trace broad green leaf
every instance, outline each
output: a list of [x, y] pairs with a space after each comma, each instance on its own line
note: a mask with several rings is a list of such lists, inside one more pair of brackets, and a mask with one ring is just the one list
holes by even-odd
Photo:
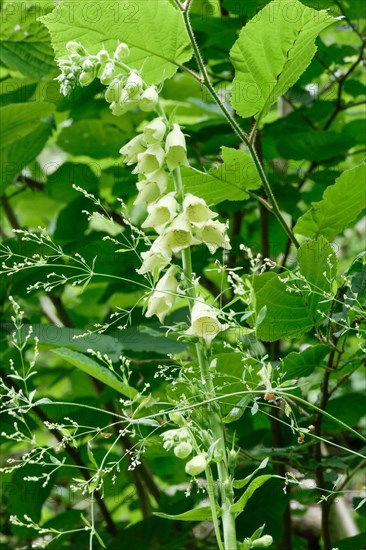
[[248, 501], [252, 496], [255, 492], [259, 488], [270, 479], [278, 476], [268, 474], [266, 475], [259, 476], [252, 481], [249, 486], [243, 494], [239, 499], [239, 500], [232, 505], [231, 510], [232, 513], [236, 514], [236, 517], [242, 513]]
[[204, 199], [209, 204], [213, 205], [228, 200], [236, 201], [246, 199], [250, 196], [246, 191], [256, 189], [262, 184], [253, 161], [246, 152], [225, 147], [222, 147], [222, 155], [223, 163], [216, 168], [213, 168], [206, 173], [201, 172], [192, 168], [183, 168], [182, 173], [186, 191], [197, 195]]
[[298, 338], [310, 330], [313, 326], [313, 322], [305, 306], [302, 297], [298, 294], [286, 292], [286, 283], [282, 282], [281, 277], [272, 273], [266, 273], [255, 279], [254, 285], [256, 300], [256, 310], [259, 311], [265, 304], [267, 307], [267, 314], [265, 319], [257, 329], [257, 334], [258, 338], [264, 341], [274, 341], [283, 338]]
[[[131, 50], [131, 54], [127, 62], [133, 68], [141, 70], [143, 78], [150, 84], [159, 84], [162, 80], [172, 77], [176, 72], [179, 66], [191, 58], [192, 52], [188, 35], [181, 14], [166, 0], [156, 0], [149, 2], [138, 0], [129, 3], [122, 0], [102, 0], [88, 4], [79, 1], [74, 3], [71, 13], [69, 2], [63, 2], [50, 14], [41, 19], [49, 30], [57, 59], [66, 55], [66, 43], [71, 40], [79, 40], [91, 54], [95, 54], [104, 46], [111, 54], [115, 49], [119, 41], [127, 43]], [[72, 13], [72, 24], [70, 19]]]
[[[336, 274], [337, 260], [334, 252], [331, 246], [323, 236], [316, 239], [307, 241], [301, 245], [298, 251], [298, 262], [300, 269], [301, 276], [304, 277], [309, 284], [311, 290], [304, 289], [303, 296], [304, 302], [309, 313], [315, 324], [321, 319], [321, 315], [319, 311], [326, 311], [329, 307], [329, 298], [333, 299], [332, 284]], [[303, 285], [300, 282], [300, 289]]]
[[346, 152], [350, 148], [355, 145], [356, 141], [351, 133], [349, 134], [340, 133], [333, 131], [303, 131], [301, 132], [292, 132], [286, 135], [282, 135], [278, 141], [277, 146], [279, 152], [283, 158], [290, 159], [300, 160], [304, 159], [319, 162], [329, 159]]
[[103, 383], [131, 399], [135, 397], [138, 393], [135, 389], [120, 381], [113, 372], [100, 365], [92, 359], [82, 354], [66, 348], [59, 348], [53, 351], [54, 353], [79, 369]]
[[51, 4], [41, 6], [39, 3], [36, 10], [32, 6], [26, 7], [24, 3], [15, 4], [14, 1], [12, 4], [5, 6], [2, 11], [2, 31], [0, 39], [0, 61], [10, 69], [17, 70], [26, 76], [33, 79], [41, 78], [57, 70], [48, 33], [44, 26], [37, 20], [38, 16], [47, 11]]
[[58, 137], [57, 143], [61, 148], [75, 156], [88, 156], [96, 159], [100, 159], [110, 157], [116, 158], [120, 157], [119, 150], [124, 142], [125, 138], [125, 134], [116, 126], [97, 119], [79, 120], [68, 127], [64, 128]]
[[[85, 331], [74, 328], [60, 327], [48, 324], [32, 324], [32, 332], [30, 338], [31, 342], [36, 336], [40, 344], [60, 347], [60, 346], [72, 348], [81, 352], [85, 352], [89, 349], [97, 349], [102, 355], [107, 354], [112, 361], [117, 361], [124, 349], [123, 344], [113, 337], [105, 334], [86, 334], [84, 337]], [[20, 331], [20, 340], [24, 341], [29, 332], [30, 325], [25, 323]], [[14, 331], [14, 325], [11, 323], [2, 323], [0, 326], [1, 330], [11, 333]]]
[[262, 9], [242, 30], [230, 53], [231, 59], [236, 71], [233, 87], [231, 103], [241, 117], [253, 116], [260, 118], [267, 114], [272, 104], [290, 88], [298, 79], [308, 66], [316, 51], [315, 40], [319, 33], [334, 22], [334, 18], [328, 15], [326, 11], [317, 11], [305, 6], [297, 0], [283, 0], [279, 2], [275, 0]]
[[357, 219], [362, 210], [366, 208], [366, 163], [361, 163], [359, 166], [343, 172], [333, 185], [327, 188], [320, 202], [313, 203], [310, 209], [302, 216], [298, 220], [294, 228], [294, 232], [309, 237], [313, 237], [320, 234], [331, 240]]
[[294, 352], [289, 353], [280, 363], [279, 368], [283, 375], [281, 381], [291, 380], [291, 379], [309, 376], [321, 363], [324, 358], [329, 352], [329, 348], [324, 345], [321, 344], [309, 347], [300, 353]]
[[322, 237], [304, 243], [299, 249], [298, 254], [299, 272], [300, 278], [293, 279], [271, 273], [265, 273], [255, 278], [254, 285], [257, 316], [263, 307], [267, 307], [266, 317], [257, 328], [257, 337], [265, 341], [274, 341], [281, 338], [294, 338], [299, 337], [307, 332], [322, 319], [322, 314], [317, 310], [326, 311], [330, 306], [332, 287], [332, 281], [335, 275], [336, 258], [333, 250], [327, 241]]
[[3, 189], [17, 176], [26, 165], [32, 161], [42, 150], [52, 132], [53, 125], [51, 115], [54, 109], [52, 104], [39, 102], [41, 103], [23, 103], [6, 105], [0, 109], [1, 128], [0, 129], [0, 151], [1, 177], [0, 188]]
[[[165, 519], [185, 521], [212, 521], [212, 513], [210, 507], [199, 507], [201, 508], [196, 508], [186, 512], [180, 514], [174, 515], [167, 514], [158, 512], [155, 512], [154, 515]], [[217, 517], [221, 517], [221, 511], [217, 508]]]

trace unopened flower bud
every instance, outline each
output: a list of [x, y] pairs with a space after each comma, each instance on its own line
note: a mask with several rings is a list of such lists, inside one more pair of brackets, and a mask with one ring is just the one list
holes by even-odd
[[70, 41], [66, 44], [66, 48], [69, 53], [73, 54], [75, 53], [80, 55], [83, 56], [87, 55], [87, 51], [85, 49], [79, 42], [74, 41]]
[[187, 458], [191, 453], [193, 449], [192, 445], [188, 442], [182, 442], [174, 448], [174, 453], [178, 458], [183, 459]]
[[106, 101], [110, 103], [114, 102], [119, 103], [121, 95], [123, 91], [124, 86], [123, 82], [119, 79], [115, 78], [109, 85], [107, 89], [106, 88], [105, 97]]
[[144, 131], [145, 139], [148, 144], [152, 144], [158, 142], [160, 143], [163, 139], [167, 128], [165, 122], [160, 118], [156, 118], [145, 126]]
[[97, 58], [100, 63], [106, 63], [110, 61], [110, 57], [108, 51], [104, 49], [103, 49], [99, 51], [97, 55]]
[[172, 266], [158, 283], [148, 303], [148, 308], [146, 314], [147, 319], [155, 314], [159, 319], [162, 324], [166, 316], [171, 310], [175, 301], [178, 284], [175, 275], [177, 269], [176, 266]]
[[126, 58], [130, 55], [130, 50], [127, 44], [125, 43], [120, 43], [117, 47], [114, 54], [114, 58], [120, 61], [121, 61]]
[[187, 474], [192, 476], [196, 476], [203, 472], [206, 468], [208, 464], [206, 455], [205, 453], [201, 453], [190, 460], [185, 466], [185, 470]]
[[101, 83], [105, 85], [110, 84], [114, 78], [115, 68], [114, 64], [110, 62], [108, 62], [105, 66], [101, 75], [100, 78]]
[[83, 71], [80, 75], [79, 78], [79, 82], [81, 87], [85, 87], [89, 85], [93, 82], [94, 78], [94, 74], [91, 72], [87, 72]]
[[252, 542], [252, 548], [265, 548], [269, 547], [273, 544], [273, 540], [272, 536], [268, 535], [265, 535], [261, 537]]
[[169, 419], [173, 422], [179, 426], [183, 427], [185, 425], [185, 421], [183, 415], [179, 412], [171, 412], [173, 413], [169, 413]]
[[84, 60], [82, 64], [82, 68], [84, 72], [90, 72], [94, 70], [94, 63], [88, 58]]
[[221, 324], [217, 318], [217, 314], [214, 308], [213, 308], [200, 299], [197, 299], [194, 304], [191, 315], [191, 327], [185, 333], [204, 339], [209, 344], [223, 328]]
[[156, 107], [159, 101], [159, 96], [157, 90], [155, 86], [150, 86], [142, 93], [140, 98], [139, 105], [140, 109], [145, 112], [149, 112], [153, 111]]
[[168, 135], [166, 139], [166, 160], [169, 170], [172, 171], [181, 165], [188, 165], [187, 156], [187, 151], [185, 137], [178, 124], [174, 124], [173, 129]]
[[143, 81], [139, 74], [135, 71], [132, 71], [129, 76], [126, 82], [125, 88], [128, 95], [130, 98], [137, 96], [139, 97], [143, 87]]
[[184, 199], [183, 204], [183, 209], [189, 221], [193, 224], [198, 225], [207, 222], [213, 218], [219, 216], [215, 212], [211, 211], [203, 199], [192, 194], [187, 194]]

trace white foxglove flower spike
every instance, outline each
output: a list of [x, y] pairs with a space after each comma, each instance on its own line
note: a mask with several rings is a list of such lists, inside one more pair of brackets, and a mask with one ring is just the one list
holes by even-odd
[[217, 314], [216, 310], [207, 304], [201, 299], [197, 299], [194, 304], [191, 314], [191, 327], [186, 332], [186, 334], [201, 338], [210, 344], [217, 334], [228, 327], [222, 325], [217, 318]]
[[180, 128], [179, 124], [174, 124], [173, 129], [168, 135], [166, 139], [166, 160], [168, 168], [171, 171], [175, 170], [178, 166], [183, 165], [188, 165], [186, 143], [184, 135]]
[[167, 247], [175, 253], [177, 253], [184, 249], [189, 247], [194, 244], [199, 244], [199, 241], [193, 237], [190, 224], [184, 214], [180, 214], [180, 215], [176, 217], [168, 227], [167, 227], [162, 236], [163, 241]]
[[197, 237], [205, 244], [206, 244], [209, 250], [213, 255], [220, 246], [226, 250], [230, 250], [231, 248], [229, 237], [228, 238], [226, 225], [216, 220], [210, 220], [198, 231]]
[[124, 157], [123, 161], [127, 166], [137, 163], [138, 159], [138, 155], [144, 151], [145, 151], [145, 145], [144, 136], [141, 134], [135, 137], [120, 149], [120, 152]]
[[165, 153], [163, 148], [157, 142], [156, 144], [150, 145], [145, 151], [138, 154], [137, 157], [138, 162], [137, 166], [132, 173], [137, 174], [141, 174], [148, 175], [162, 168], [164, 164], [165, 158]]
[[156, 107], [159, 101], [159, 96], [157, 90], [155, 86], [150, 86], [142, 93], [140, 99], [139, 103], [139, 107], [142, 111], [146, 112], [150, 112], [154, 110]]
[[177, 200], [175, 198], [175, 193], [169, 193], [168, 195], [164, 196], [157, 202], [153, 204], [148, 207], [148, 216], [145, 221], [142, 225], [142, 228], [146, 228], [151, 227], [155, 229], [158, 233], [162, 233], [166, 225], [172, 221], [176, 215], [178, 206]]
[[155, 142], [161, 143], [163, 139], [167, 129], [166, 125], [162, 118], [156, 118], [145, 126], [144, 130], [143, 130], [146, 142], [149, 144], [157, 143]]
[[214, 212], [208, 207], [206, 203], [203, 199], [192, 194], [186, 194], [183, 203], [183, 210], [189, 221], [194, 225], [199, 226], [218, 216], [218, 214]]
[[147, 319], [155, 315], [158, 317], [160, 322], [163, 323], [166, 316], [172, 309], [176, 298], [176, 294], [178, 287], [178, 282], [175, 276], [177, 270], [177, 266], [171, 266], [168, 270], [165, 275], [161, 278], [148, 302], [148, 306], [146, 315]]

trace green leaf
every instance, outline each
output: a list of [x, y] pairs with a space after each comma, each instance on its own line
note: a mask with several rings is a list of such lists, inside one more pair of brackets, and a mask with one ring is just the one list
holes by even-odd
[[100, 381], [106, 385], [111, 387], [115, 390], [126, 396], [130, 399], [132, 399], [139, 393], [135, 389], [120, 381], [113, 372], [100, 365], [92, 359], [82, 354], [66, 348], [60, 348], [51, 351], [57, 355], [84, 372]]
[[40, 153], [52, 132], [52, 120], [49, 119], [54, 109], [53, 104], [41, 103], [22, 103], [10, 105], [0, 108], [1, 129], [0, 130], [0, 152], [1, 174], [1, 191], [21, 172], [21, 170]]
[[[257, 328], [257, 337], [265, 341], [273, 341], [283, 338], [297, 338], [307, 332], [323, 318], [318, 310], [325, 311], [330, 307], [332, 284], [335, 275], [336, 265], [335, 255], [330, 245], [324, 238], [321, 238], [305, 242], [298, 250], [298, 261], [300, 269], [300, 279], [287, 281], [285, 276], [272, 273], [265, 273], [254, 278], [255, 304], [257, 316], [263, 307], [267, 307], [266, 317]], [[295, 285], [298, 291], [289, 292], [286, 288]]]
[[37, 9], [31, 6], [27, 7], [22, 3], [16, 6], [13, 2], [11, 5], [6, 5], [2, 11], [2, 31], [0, 39], [0, 62], [13, 70], [17, 70], [26, 76], [33, 79], [41, 78], [56, 70], [53, 53], [48, 33], [44, 26], [36, 19], [41, 13], [45, 13], [46, 9], [37, 4]]
[[110, 157], [116, 158], [120, 157], [119, 150], [123, 142], [124, 136], [120, 129], [116, 126], [97, 119], [89, 119], [75, 122], [71, 126], [64, 128], [58, 137], [57, 143], [61, 148], [75, 156], [88, 156], [96, 159], [100, 159]]
[[253, 116], [260, 118], [267, 114], [272, 104], [290, 88], [298, 79], [308, 66], [316, 51], [315, 40], [319, 33], [334, 22], [334, 18], [328, 15], [326, 11], [317, 11], [305, 6], [297, 0], [284, 0], [280, 2], [275, 0], [262, 9], [242, 30], [230, 53], [231, 59], [236, 71], [236, 75], [233, 84], [232, 105], [243, 118]]
[[179, 66], [191, 58], [192, 52], [188, 35], [181, 14], [167, 0], [156, 0], [149, 2], [142, 0], [127, 3], [123, 0], [100, 0], [99, 2], [91, 4], [87, 10], [85, 4], [77, 2], [73, 5], [72, 16], [72, 24], [70, 24], [70, 7], [67, 2], [63, 2], [50, 14], [40, 19], [50, 31], [52, 43], [58, 59], [66, 55], [66, 43], [71, 40], [76, 40], [81, 42], [91, 54], [95, 54], [104, 46], [111, 54], [115, 49], [119, 40], [127, 43], [131, 51], [128, 61], [130, 67], [141, 70], [143, 78], [150, 84], [159, 84], [162, 80], [172, 77], [176, 72]]
[[302, 216], [298, 220], [294, 228], [294, 232], [308, 237], [313, 237], [320, 234], [331, 240], [357, 219], [362, 210], [366, 207], [366, 195], [365, 191], [366, 173], [366, 163], [362, 163], [356, 167], [342, 173], [340, 177], [336, 180], [335, 184], [327, 188], [320, 202], [313, 203], [310, 209]]
[[[186, 512], [180, 514], [174, 515], [167, 514], [158, 512], [155, 512], [154, 515], [165, 519], [185, 521], [212, 521], [212, 513], [210, 507], [199, 507], [201, 508], [196, 508]], [[217, 517], [221, 517], [221, 512], [218, 508], [216, 512], [217, 513]]]
[[324, 345], [321, 344], [309, 347], [300, 353], [294, 352], [289, 353], [281, 362], [279, 366], [280, 371], [284, 373], [284, 375], [281, 380], [284, 381], [302, 377], [307, 377], [319, 366], [324, 358], [329, 352], [329, 348]]
[[[316, 239], [307, 241], [301, 245], [298, 251], [298, 261], [301, 275], [306, 279], [310, 286], [311, 291], [304, 290], [303, 297], [307, 309], [311, 317], [314, 321], [314, 324], [321, 319], [321, 315], [319, 311], [326, 311], [329, 307], [329, 298], [332, 299], [332, 282], [336, 275], [337, 260], [334, 252], [331, 246], [323, 236]], [[328, 299], [324, 295], [331, 294]]]
[[306, 159], [316, 162], [320, 162], [329, 159], [346, 152], [350, 148], [355, 145], [356, 141], [352, 134], [347, 134], [330, 131], [303, 131], [301, 132], [292, 132], [286, 135], [282, 135], [277, 144], [278, 151], [283, 158], [299, 160]]
[[270, 479], [276, 477], [280, 476], [271, 475], [267, 474], [268, 475], [264, 475], [256, 477], [251, 483], [247, 489], [239, 499], [239, 500], [232, 505], [231, 510], [232, 513], [236, 514], [236, 516], [240, 515], [243, 511], [248, 501], [252, 496], [255, 492], [259, 488]]
[[253, 161], [249, 155], [243, 151], [225, 147], [222, 147], [222, 155], [223, 163], [216, 168], [211, 169], [207, 174], [191, 168], [183, 168], [182, 171], [184, 186], [186, 191], [197, 195], [204, 199], [208, 204], [213, 205], [228, 200], [236, 201], [246, 199], [250, 196], [246, 191], [256, 189], [261, 186], [261, 181]]
[[285, 283], [280, 280], [280, 276], [273, 273], [266, 273], [254, 279], [254, 287], [256, 299], [256, 310], [259, 311], [263, 306], [267, 305], [267, 314], [265, 319], [257, 328], [257, 334], [258, 338], [264, 341], [274, 341], [283, 338], [298, 338], [307, 332], [312, 328], [313, 323], [304, 305], [304, 301], [300, 295], [287, 292]]
[[243, 479], [241, 480], [234, 480], [233, 485], [234, 489], [240, 489], [247, 485], [258, 471], [265, 468], [268, 463], [269, 459], [267, 456], [261, 463], [254, 471]]

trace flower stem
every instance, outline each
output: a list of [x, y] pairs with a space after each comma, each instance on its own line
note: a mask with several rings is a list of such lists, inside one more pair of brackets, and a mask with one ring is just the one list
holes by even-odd
[[272, 207], [271, 211], [275, 216], [294, 245], [298, 248], [300, 246], [293, 232], [287, 223], [282, 214], [279, 207], [267, 177], [259, 158], [254, 145], [232, 115], [227, 107], [218, 94], [211, 81], [193, 31], [188, 10], [181, 12], [195, 55], [196, 59], [201, 75], [200, 83], [205, 86], [212, 97], [223, 113], [236, 134], [247, 147], [257, 170], [269, 201]]
[[[212, 442], [216, 442], [216, 453], [220, 458], [217, 464], [219, 489], [220, 490], [222, 522], [224, 539], [224, 548], [220, 539], [218, 538], [216, 508], [215, 502], [211, 502], [215, 495], [209, 486], [209, 494], [216, 536], [219, 547], [228, 550], [236, 550], [237, 546], [236, 536], [235, 515], [230, 511], [233, 503], [233, 492], [232, 481], [229, 470], [225, 442], [225, 437], [224, 428], [221, 416], [220, 406], [217, 402], [213, 402], [209, 407], [208, 413], [210, 420], [212, 435]], [[199, 341], [196, 345], [196, 352], [199, 364], [202, 381], [206, 390], [204, 398], [215, 398], [216, 394], [213, 377], [210, 370], [206, 346]], [[197, 297], [195, 288], [193, 284], [193, 279], [191, 249], [187, 248], [182, 251], [182, 263], [187, 295], [190, 298], [189, 305], [191, 309]], [[181, 175], [180, 166], [173, 173], [175, 189], [177, 195], [182, 201], [184, 193], [184, 188]], [[207, 479], [210, 486], [210, 478]]]

